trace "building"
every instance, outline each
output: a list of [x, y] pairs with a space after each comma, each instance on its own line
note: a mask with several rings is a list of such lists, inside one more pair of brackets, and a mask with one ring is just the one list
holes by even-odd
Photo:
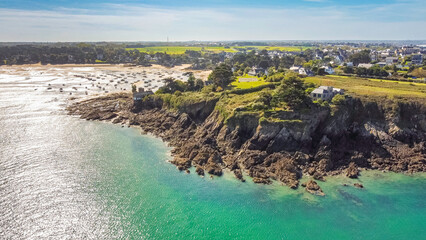
[[398, 58], [396, 57], [386, 57], [386, 64], [389, 65], [395, 64], [398, 63]]
[[291, 66], [289, 70], [294, 72], [299, 73], [299, 71], [301, 68], [301, 66], [295, 65], [292, 66], [292, 68]]
[[344, 58], [340, 55], [337, 55], [336, 57], [335, 55], [334, 62], [339, 65], [343, 63], [344, 62]]
[[359, 65], [358, 63], [358, 68], [364, 68], [368, 69], [372, 67], [373, 65], [374, 64], [361, 63]]
[[331, 75], [332, 74], [336, 73], [335, 72], [333, 68], [329, 66], [324, 66], [326, 67], [323, 67], [325, 72]]
[[386, 62], [379, 62], [376, 64], [380, 67], [385, 67], [386, 65], [390, 65]]
[[331, 101], [334, 96], [338, 94], [343, 95], [344, 93], [344, 89], [334, 88], [330, 86], [321, 86], [312, 91], [310, 95], [313, 100], [320, 100], [327, 101]]
[[154, 94], [153, 92], [149, 90], [150, 91], [145, 91], [144, 88], [138, 88], [138, 91], [133, 93], [133, 100], [135, 101], [139, 101], [143, 100], [146, 96]]
[[420, 54], [416, 54], [418, 55], [413, 55], [412, 58], [412, 62], [411, 60], [412, 64], [418, 65], [421, 65], [423, 62], [423, 56]]
[[302, 68], [299, 69], [298, 73], [301, 75], [314, 76], [314, 73], [310, 70], [302, 67]]
[[253, 67], [247, 74], [251, 76], [259, 76], [257, 75], [262, 74], [267, 75], [268, 74], [267, 70], [266, 70], [262, 68]]

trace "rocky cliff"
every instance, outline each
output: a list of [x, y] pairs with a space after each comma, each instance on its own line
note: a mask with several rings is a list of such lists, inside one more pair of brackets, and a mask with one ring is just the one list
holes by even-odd
[[302, 174], [312, 175], [314, 179], [323, 180], [326, 175], [344, 174], [351, 178], [357, 178], [361, 169], [375, 169], [399, 172], [424, 172], [426, 168], [426, 107], [419, 104], [397, 104], [390, 107], [383, 107], [373, 102], [364, 103], [357, 99], [351, 99], [334, 108], [324, 108], [313, 105], [310, 110], [297, 112], [289, 111], [275, 112], [273, 120], [267, 116], [262, 118], [249, 112], [238, 112], [237, 108], [233, 115], [225, 120], [215, 108], [216, 99], [189, 104], [176, 111], [167, 109], [160, 98], [152, 98], [136, 104], [132, 102], [130, 94], [119, 93], [78, 102], [68, 107], [69, 112], [89, 120], [111, 120], [112, 122], [139, 126], [145, 131], [160, 137], [174, 146], [172, 163], [182, 171], [194, 166], [199, 175], [209, 174], [221, 176], [223, 169], [228, 169], [234, 173], [237, 178], [243, 181], [246, 174], [253, 178], [253, 182], [269, 184], [273, 180], [281, 182], [292, 188], [297, 188]]

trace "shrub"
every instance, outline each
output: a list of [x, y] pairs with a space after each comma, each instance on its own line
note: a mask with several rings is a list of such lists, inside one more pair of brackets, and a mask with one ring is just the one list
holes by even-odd
[[343, 95], [337, 94], [339, 95], [334, 96], [331, 102], [332, 104], [336, 105], [340, 105], [344, 103], [346, 99], [347, 98]]

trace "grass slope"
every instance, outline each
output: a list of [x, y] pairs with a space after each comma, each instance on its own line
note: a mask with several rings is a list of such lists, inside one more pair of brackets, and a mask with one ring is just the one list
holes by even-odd
[[331, 86], [344, 89], [348, 94], [360, 97], [388, 99], [393, 99], [398, 98], [410, 101], [412, 100], [426, 103], [426, 84], [420, 83], [414, 83], [393, 81], [376, 79], [372, 79], [352, 77], [330, 76], [317, 76], [313, 77], [306, 77], [304, 81], [320, 85]]

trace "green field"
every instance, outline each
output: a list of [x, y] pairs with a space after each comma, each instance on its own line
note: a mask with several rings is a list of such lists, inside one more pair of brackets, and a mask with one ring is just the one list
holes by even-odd
[[388, 80], [362, 78], [337, 76], [317, 76], [313, 77], [304, 78], [306, 82], [310, 82], [319, 85], [331, 86], [344, 89], [348, 94], [360, 97], [370, 97], [384, 99], [389, 99], [400, 98], [408, 100], [414, 100], [424, 102], [426, 102], [426, 84], [420, 83], [401, 82]]
[[303, 51], [307, 49], [310, 49], [310, 47], [300, 46], [244, 46], [240, 47], [236, 47], [236, 49], [257, 49], [261, 50], [265, 49], [269, 51], [279, 50], [280, 51], [298, 51], [302, 50]]
[[210, 46], [208, 47], [204, 47], [184, 46], [153, 46], [155, 47], [135, 48], [126, 48], [127, 51], [136, 49], [140, 51], [140, 52], [153, 53], [162, 52], [162, 53], [166, 52], [167, 54], [176, 55], [184, 54], [186, 50], [189, 50], [203, 52], [212, 52], [216, 53], [224, 51], [225, 52], [236, 52], [237, 50], [231, 48], [219, 47]]
[[175, 55], [184, 54], [186, 50], [198, 51], [204, 53], [211, 52], [215, 53], [222, 52], [237, 52], [241, 50], [247, 50], [256, 49], [261, 50], [265, 49], [267, 50], [294, 51], [306, 50], [310, 47], [294, 46], [248, 46], [232, 47], [228, 48], [221, 46], [208, 46], [204, 47], [194, 46], [152, 46], [154, 47], [134, 48], [126, 48], [127, 51], [136, 49], [141, 52], [152, 53], [162, 52], [162, 53], [166, 52], [168, 54]]
[[[245, 89], [257, 87], [262, 85], [269, 84], [263, 80], [253, 76], [246, 75], [244, 76], [237, 77], [237, 79], [233, 82], [230, 84], [237, 89]], [[253, 79], [253, 81], [240, 81], [240, 79]]]

